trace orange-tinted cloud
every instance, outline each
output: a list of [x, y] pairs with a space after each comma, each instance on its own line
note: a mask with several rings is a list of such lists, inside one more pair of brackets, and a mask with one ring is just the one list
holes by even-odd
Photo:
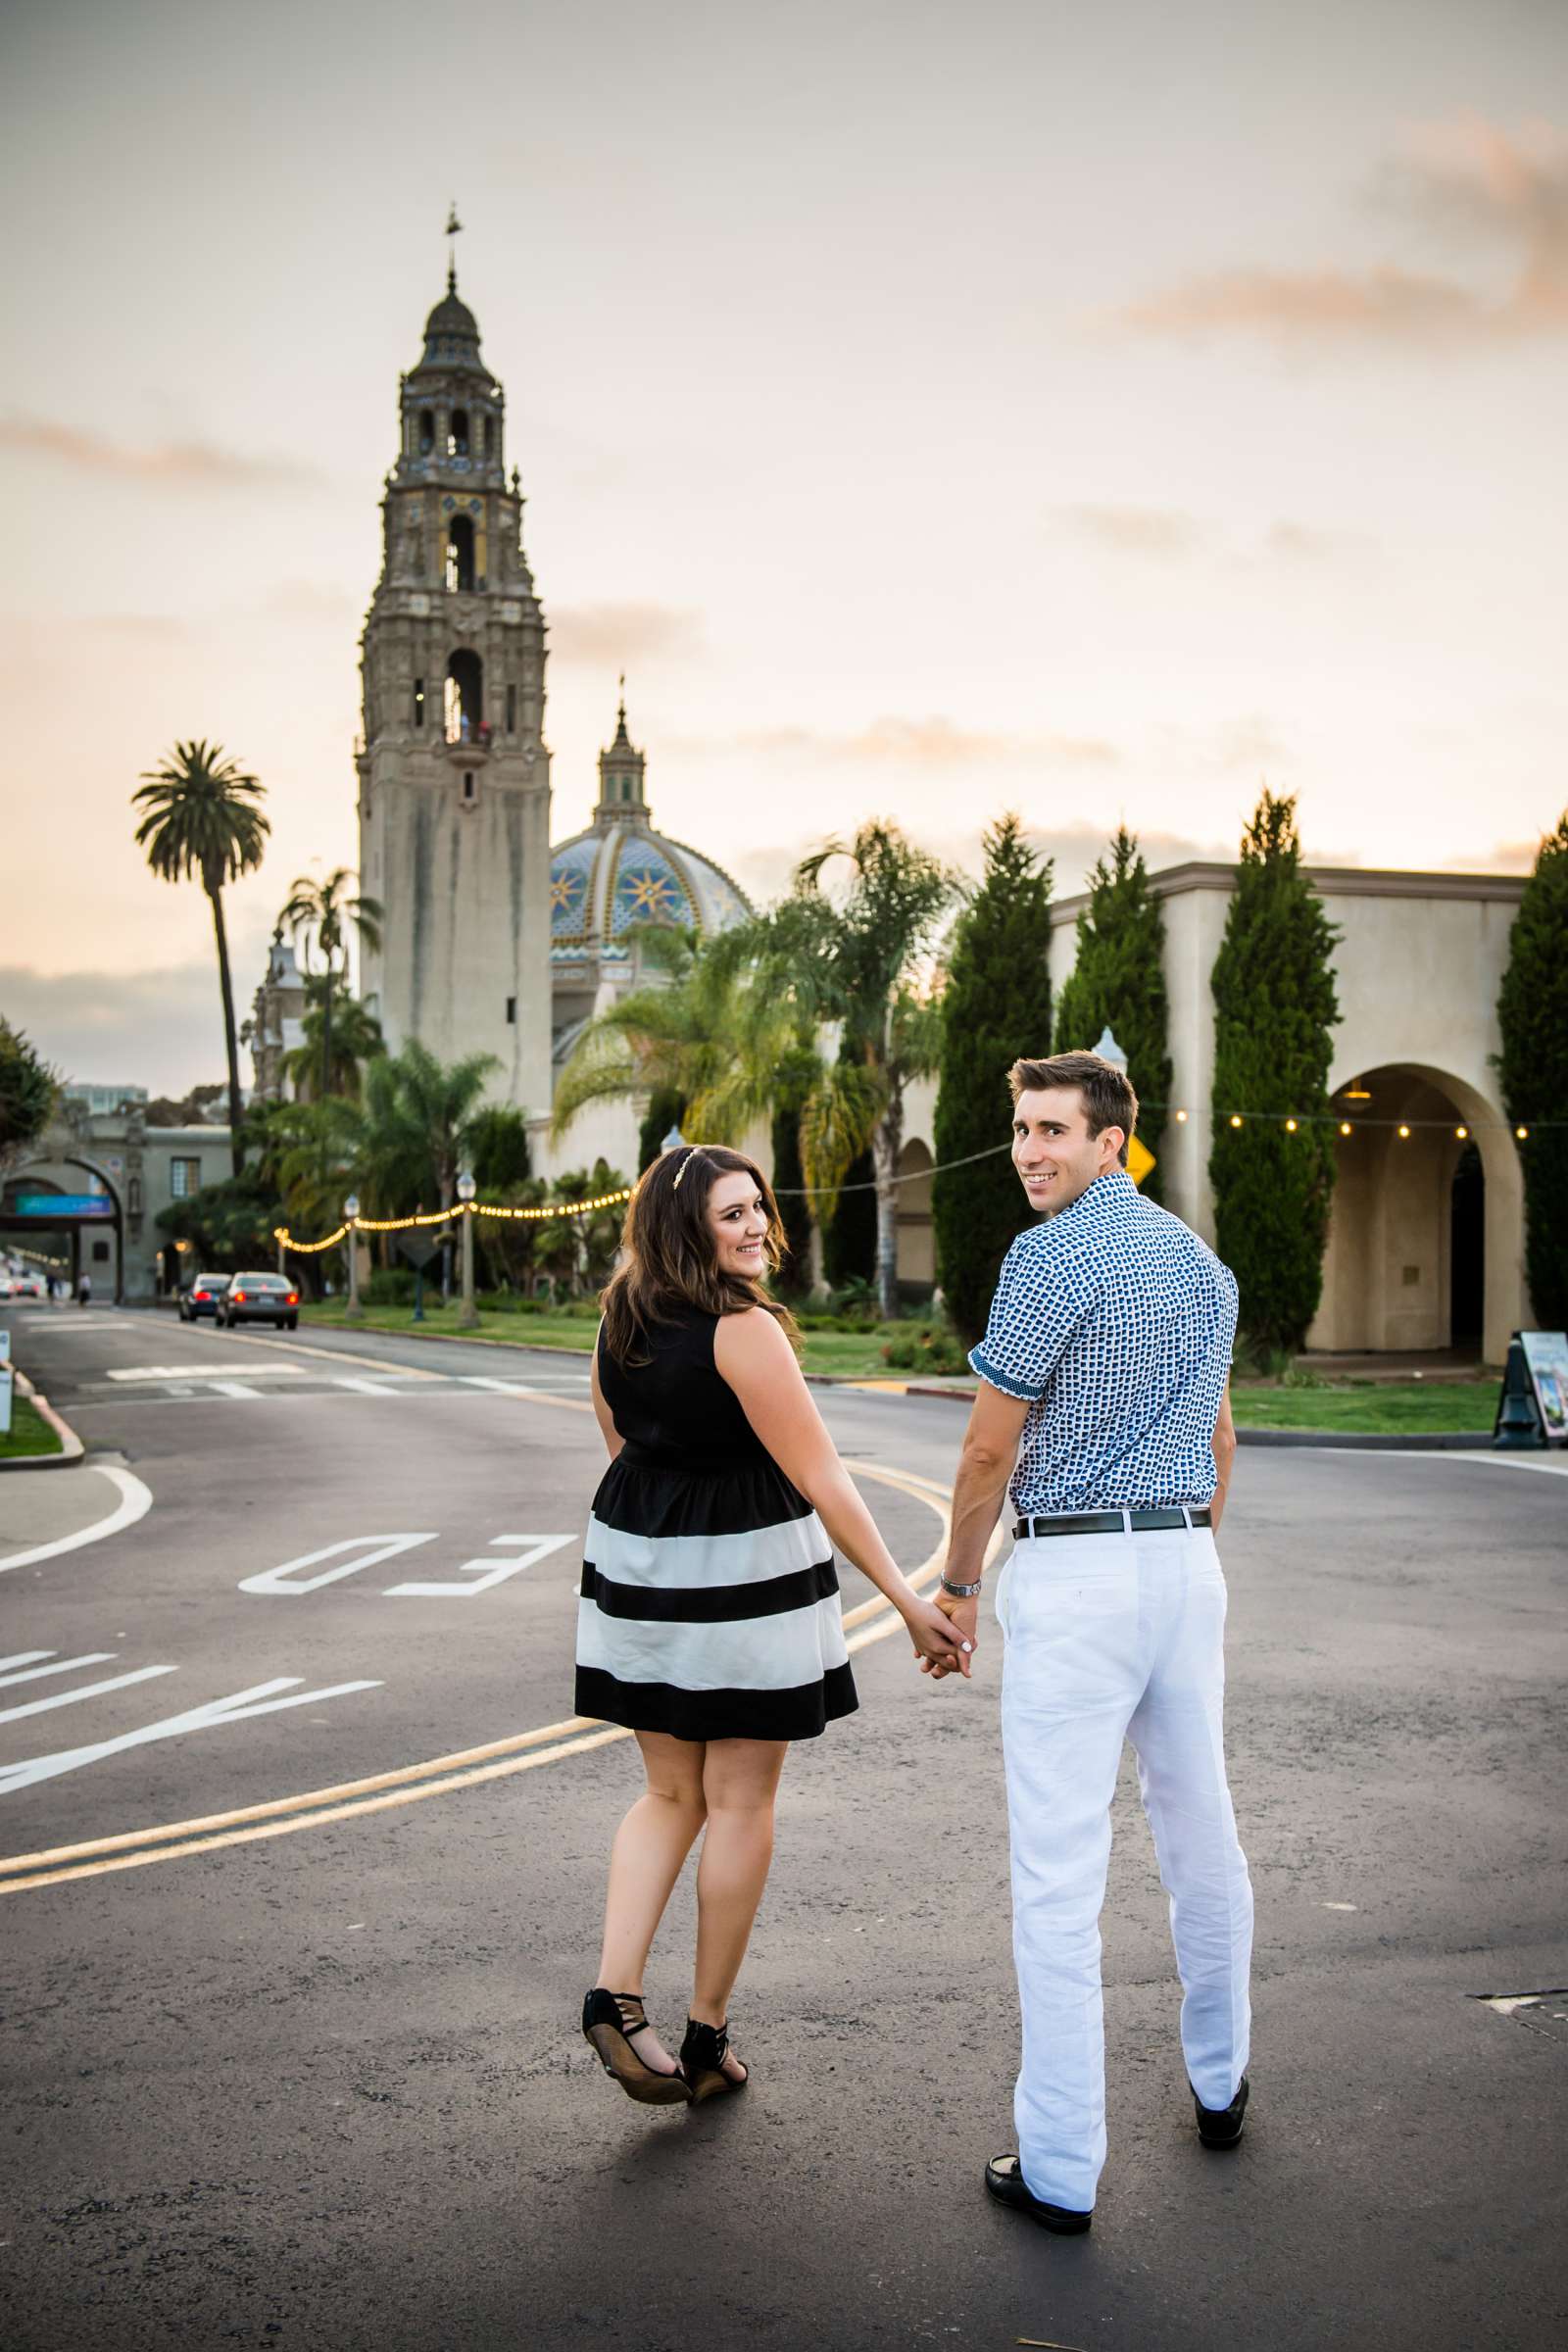
[[26, 415], [14, 414], [0, 420], [0, 452], [49, 460], [77, 471], [194, 488], [304, 485], [319, 479], [312, 470], [285, 460], [225, 450], [199, 441], [139, 447], [115, 442], [102, 435]]
[[1074, 532], [1112, 549], [1156, 557], [1184, 557], [1198, 551], [1204, 539], [1204, 530], [1195, 517], [1179, 510], [1143, 508], [1134, 506], [1073, 505], [1056, 510], [1063, 523]]
[[699, 610], [629, 601], [549, 609], [548, 615], [551, 657], [571, 662], [600, 663], [617, 671], [635, 662], [681, 658], [701, 652], [705, 637], [703, 617]]
[[1548, 125], [1533, 125], [1517, 139], [1477, 117], [1412, 132], [1405, 152], [1386, 165], [1378, 182], [1383, 193], [1430, 231], [1482, 233], [1511, 255], [1511, 278], [1498, 292], [1458, 277], [1388, 264], [1368, 269], [1279, 270], [1262, 263], [1185, 281], [1122, 309], [1117, 322], [1134, 331], [1165, 337], [1228, 331], [1262, 334], [1285, 342], [1372, 342], [1418, 347], [1504, 344], [1568, 331], [1568, 139]]
[[1110, 766], [1118, 763], [1122, 754], [1109, 740], [1088, 737], [990, 733], [963, 729], [940, 714], [916, 719], [884, 714], [857, 733], [836, 734], [798, 727], [767, 729], [722, 738], [687, 738], [669, 747], [691, 757], [752, 755], [782, 758], [822, 766], [841, 765], [891, 767], [948, 772], [979, 766]]

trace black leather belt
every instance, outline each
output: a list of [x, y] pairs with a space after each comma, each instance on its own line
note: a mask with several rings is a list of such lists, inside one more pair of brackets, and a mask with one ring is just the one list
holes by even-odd
[[1015, 1541], [1051, 1537], [1132, 1533], [1210, 1527], [1211, 1511], [1207, 1504], [1139, 1508], [1114, 1508], [1089, 1512], [1018, 1518], [1013, 1529]]

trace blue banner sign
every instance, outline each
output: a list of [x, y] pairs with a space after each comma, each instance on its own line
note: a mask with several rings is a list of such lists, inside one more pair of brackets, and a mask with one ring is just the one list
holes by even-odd
[[114, 1212], [114, 1203], [109, 1196], [102, 1194], [20, 1194], [12, 1203], [0, 1211], [0, 1221], [13, 1216], [44, 1219], [64, 1217], [111, 1217]]

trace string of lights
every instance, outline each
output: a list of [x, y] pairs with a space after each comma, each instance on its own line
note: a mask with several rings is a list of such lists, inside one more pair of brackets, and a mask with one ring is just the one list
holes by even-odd
[[[1458, 1122], [1446, 1118], [1345, 1117], [1333, 1109], [1317, 1113], [1250, 1111], [1219, 1114], [1232, 1129], [1277, 1126], [1292, 1134], [1310, 1127], [1332, 1126], [1346, 1140], [1364, 1130], [1389, 1130], [1399, 1140], [1408, 1140], [1417, 1132], [1447, 1132], [1460, 1141], [1469, 1141], [1482, 1132], [1510, 1132], [1517, 1141], [1527, 1141], [1534, 1130], [1568, 1128], [1568, 1120], [1547, 1120], [1512, 1125], [1504, 1120]], [[624, 1187], [581, 1200], [527, 1207], [461, 1201], [451, 1207], [391, 1219], [355, 1218], [355, 1231], [367, 1234], [394, 1233], [454, 1222], [465, 1215], [512, 1222], [547, 1222], [595, 1213], [625, 1203], [633, 1188]], [[929, 1168], [904, 1171], [892, 1180], [896, 1186], [918, 1182], [1011, 1151], [1011, 1140]], [[283, 1225], [273, 1228], [273, 1238], [285, 1249], [299, 1254], [316, 1254], [340, 1245], [350, 1230], [346, 1222], [321, 1241], [300, 1242]], [[1177, 1126], [1191, 1123], [1195, 1115], [1185, 1107], [1149, 1103], [1145, 1108], [1165, 1110]], [[827, 1188], [778, 1188], [778, 1199], [814, 1198]], [[838, 1193], [873, 1192], [878, 1188], [874, 1181], [839, 1186]]]
[[[622, 1204], [631, 1198], [631, 1188], [625, 1187], [584, 1200], [532, 1206], [460, 1202], [447, 1209], [416, 1213], [400, 1218], [377, 1220], [359, 1215], [352, 1221], [356, 1232], [364, 1234], [394, 1233], [451, 1223], [466, 1215], [513, 1222], [551, 1222], [598, 1212]], [[273, 1238], [286, 1250], [299, 1254], [316, 1254], [338, 1246], [350, 1232], [349, 1222], [344, 1222], [330, 1235], [317, 1242], [300, 1241], [282, 1224], [273, 1228]]]

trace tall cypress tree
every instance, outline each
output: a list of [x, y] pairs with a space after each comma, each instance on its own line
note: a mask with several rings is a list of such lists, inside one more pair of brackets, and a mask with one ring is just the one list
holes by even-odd
[[[932, 1188], [937, 1272], [950, 1317], [962, 1337], [973, 1342], [983, 1331], [1002, 1257], [1029, 1217], [1029, 1207], [1007, 1154], [993, 1149], [1006, 1142], [1010, 1114], [1006, 1071], [1019, 1055], [1045, 1055], [1051, 1048], [1051, 995], [1048, 958], [1052, 868], [1028, 847], [1017, 815], [1009, 813], [986, 833], [984, 878], [956, 926], [942, 1004], [943, 1044], [934, 1130], [936, 1173]], [[990, 1150], [995, 1154], [962, 1166], [944, 1165]]]
[[[1242, 1329], [1262, 1348], [1295, 1351], [1301, 1347], [1318, 1304], [1336, 1164], [1327, 1088], [1334, 1026], [1340, 1018], [1332, 955], [1338, 936], [1301, 868], [1294, 797], [1276, 798], [1266, 788], [1246, 831], [1221, 947], [1211, 976], [1215, 1022], [1210, 1176], [1214, 1193], [1217, 1252], [1239, 1278]], [[1294, 1134], [1284, 1124], [1290, 1113], [1300, 1121]]]
[[789, 1250], [775, 1286], [783, 1295], [801, 1298], [810, 1289], [810, 1248], [812, 1221], [806, 1192], [799, 1137], [800, 1111], [794, 1102], [778, 1106], [771, 1121], [772, 1182]]
[[1496, 1061], [1509, 1119], [1530, 1129], [1519, 1149], [1523, 1165], [1527, 1216], [1526, 1268], [1537, 1325], [1551, 1331], [1568, 1327], [1568, 814], [1544, 840], [1510, 933], [1510, 954], [1497, 1007], [1503, 1049]]
[[1137, 841], [1122, 825], [1112, 839], [1110, 864], [1099, 859], [1090, 877], [1090, 904], [1078, 916], [1076, 961], [1056, 1000], [1056, 1052], [1093, 1048], [1107, 1025], [1128, 1057], [1128, 1074], [1140, 1098], [1138, 1135], [1157, 1161], [1141, 1188], [1155, 1200], [1163, 1199], [1159, 1148], [1171, 1091], [1171, 1064], [1168, 1052], [1168, 1001], [1163, 966], [1164, 925], [1161, 906], [1150, 890], [1147, 868]]

